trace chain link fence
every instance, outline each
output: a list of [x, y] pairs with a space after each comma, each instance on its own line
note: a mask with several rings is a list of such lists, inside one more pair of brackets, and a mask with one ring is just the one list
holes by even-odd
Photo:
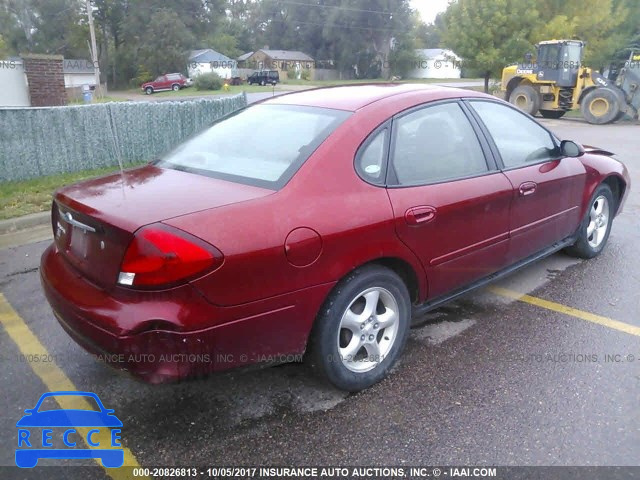
[[169, 151], [187, 138], [209, 126], [218, 119], [247, 105], [246, 94], [231, 97], [185, 101], [157, 102], [112, 102], [100, 104], [63, 107], [0, 109], [0, 182], [23, 180], [38, 177], [118, 165], [126, 166], [143, 161], [149, 161]]

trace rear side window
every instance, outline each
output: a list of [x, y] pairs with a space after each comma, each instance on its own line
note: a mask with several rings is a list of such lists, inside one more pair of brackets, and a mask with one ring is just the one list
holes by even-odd
[[191, 139], [157, 162], [158, 166], [182, 170], [231, 181], [273, 189], [281, 188], [325, 139], [349, 116], [351, 112], [324, 108], [282, 105], [257, 105], [245, 109], [218, 122], [202, 133]]
[[388, 128], [384, 128], [369, 138], [360, 150], [356, 158], [356, 168], [360, 176], [367, 181], [376, 184], [383, 184], [385, 179], [383, 165], [387, 149]]
[[505, 167], [511, 168], [538, 163], [558, 158], [560, 152], [550, 133], [541, 126], [527, 116], [511, 107], [493, 102], [483, 101], [469, 101], [487, 128], [497, 147]]
[[446, 103], [426, 107], [403, 116], [395, 120], [393, 126], [394, 135], [392, 153], [392, 163], [399, 185], [417, 185], [440, 182], [478, 175], [489, 171], [482, 148], [472, 126], [458, 103]]

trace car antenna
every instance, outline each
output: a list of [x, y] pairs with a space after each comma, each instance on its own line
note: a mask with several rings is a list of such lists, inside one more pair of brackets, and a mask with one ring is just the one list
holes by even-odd
[[116, 137], [116, 127], [114, 122], [113, 113], [111, 107], [107, 104], [109, 115], [109, 120], [111, 132], [111, 137], [113, 145], [121, 176], [123, 178], [124, 171], [121, 153], [119, 143]]

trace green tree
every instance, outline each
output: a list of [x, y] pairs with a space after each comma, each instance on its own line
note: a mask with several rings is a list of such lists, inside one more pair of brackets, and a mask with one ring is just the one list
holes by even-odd
[[106, 79], [110, 74], [111, 80], [110, 84], [115, 86], [120, 84], [118, 59], [121, 58], [120, 52], [123, 47], [124, 36], [123, 31], [123, 25], [127, 9], [127, 0], [93, 0], [93, 4], [96, 9], [94, 15], [97, 27], [101, 34], [100, 63]]
[[427, 24], [421, 21], [414, 26], [414, 37], [416, 38], [417, 48], [424, 48], [428, 49], [441, 47], [443, 34], [446, 28], [444, 21], [444, 13], [440, 12], [436, 17], [433, 23]]
[[86, 12], [85, 3], [80, 0], [33, 0], [36, 13], [36, 20], [32, 40], [32, 51], [40, 53], [60, 54], [68, 58], [89, 58], [89, 52], [87, 42], [89, 35]]
[[327, 9], [322, 35], [326, 39], [328, 57], [335, 60], [339, 69], [344, 72], [353, 72], [360, 78], [371, 78], [382, 77], [387, 79], [396, 73], [394, 69], [404, 70], [406, 62], [399, 60], [408, 56], [404, 54], [404, 50], [413, 50], [416, 44], [409, 40], [412, 29], [410, 8], [408, 0], [334, 1], [330, 3], [334, 8]]
[[0, 60], [4, 59], [8, 54], [9, 56], [9, 51], [7, 46], [2, 35], [0, 35]]
[[189, 50], [195, 40], [176, 12], [166, 9], [160, 9], [151, 15], [145, 34], [142, 40], [139, 59], [143, 65], [151, 71], [154, 75], [169, 72], [181, 72], [185, 70], [187, 64]]
[[530, 0], [459, 0], [450, 4], [444, 16], [445, 31], [443, 37], [443, 45], [451, 49], [462, 58], [468, 68], [475, 69], [483, 74], [485, 92], [489, 92], [489, 80], [492, 75], [498, 75], [503, 67], [520, 59], [532, 46], [529, 39], [532, 27], [537, 23], [538, 14]]
[[67, 57], [88, 57], [86, 38], [83, 33], [86, 29], [85, 17], [82, 0], [0, 0], [0, 26], [10, 50], [14, 53], [27, 52], [38, 53], [61, 54]]
[[614, 57], [617, 62], [628, 60], [631, 54], [640, 55], [640, 3], [636, 0], [618, 0], [623, 7], [625, 7], [628, 13], [623, 24], [619, 28], [626, 33], [625, 39], [616, 51]]
[[233, 35], [224, 31], [218, 31], [218, 32], [208, 37], [207, 36], [206, 47], [211, 48], [227, 56], [232, 59], [234, 59], [244, 53], [238, 46], [238, 39]]
[[[587, 42], [584, 61], [588, 65], [594, 68], [601, 68], [611, 63], [617, 50], [626, 43], [630, 36], [630, 30], [632, 26], [626, 19], [633, 18], [637, 27], [639, 20], [637, 12], [640, 8], [637, 0], [537, 0], [537, 8], [540, 13], [538, 23], [532, 32], [531, 39], [534, 42], [551, 39], [573, 38], [582, 40]], [[635, 9], [636, 14], [634, 19], [632, 13]]]

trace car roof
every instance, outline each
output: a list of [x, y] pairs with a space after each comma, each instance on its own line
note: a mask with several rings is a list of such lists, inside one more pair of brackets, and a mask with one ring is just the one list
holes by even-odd
[[365, 84], [318, 88], [278, 96], [267, 100], [261, 103], [268, 104], [278, 104], [310, 106], [355, 111], [377, 101], [393, 96], [418, 92], [424, 93], [423, 101], [430, 101], [442, 98], [451, 98], [455, 96], [490, 97], [484, 94], [468, 90], [462, 95], [458, 89], [426, 84], [394, 83], [376, 83], [374, 84]]

